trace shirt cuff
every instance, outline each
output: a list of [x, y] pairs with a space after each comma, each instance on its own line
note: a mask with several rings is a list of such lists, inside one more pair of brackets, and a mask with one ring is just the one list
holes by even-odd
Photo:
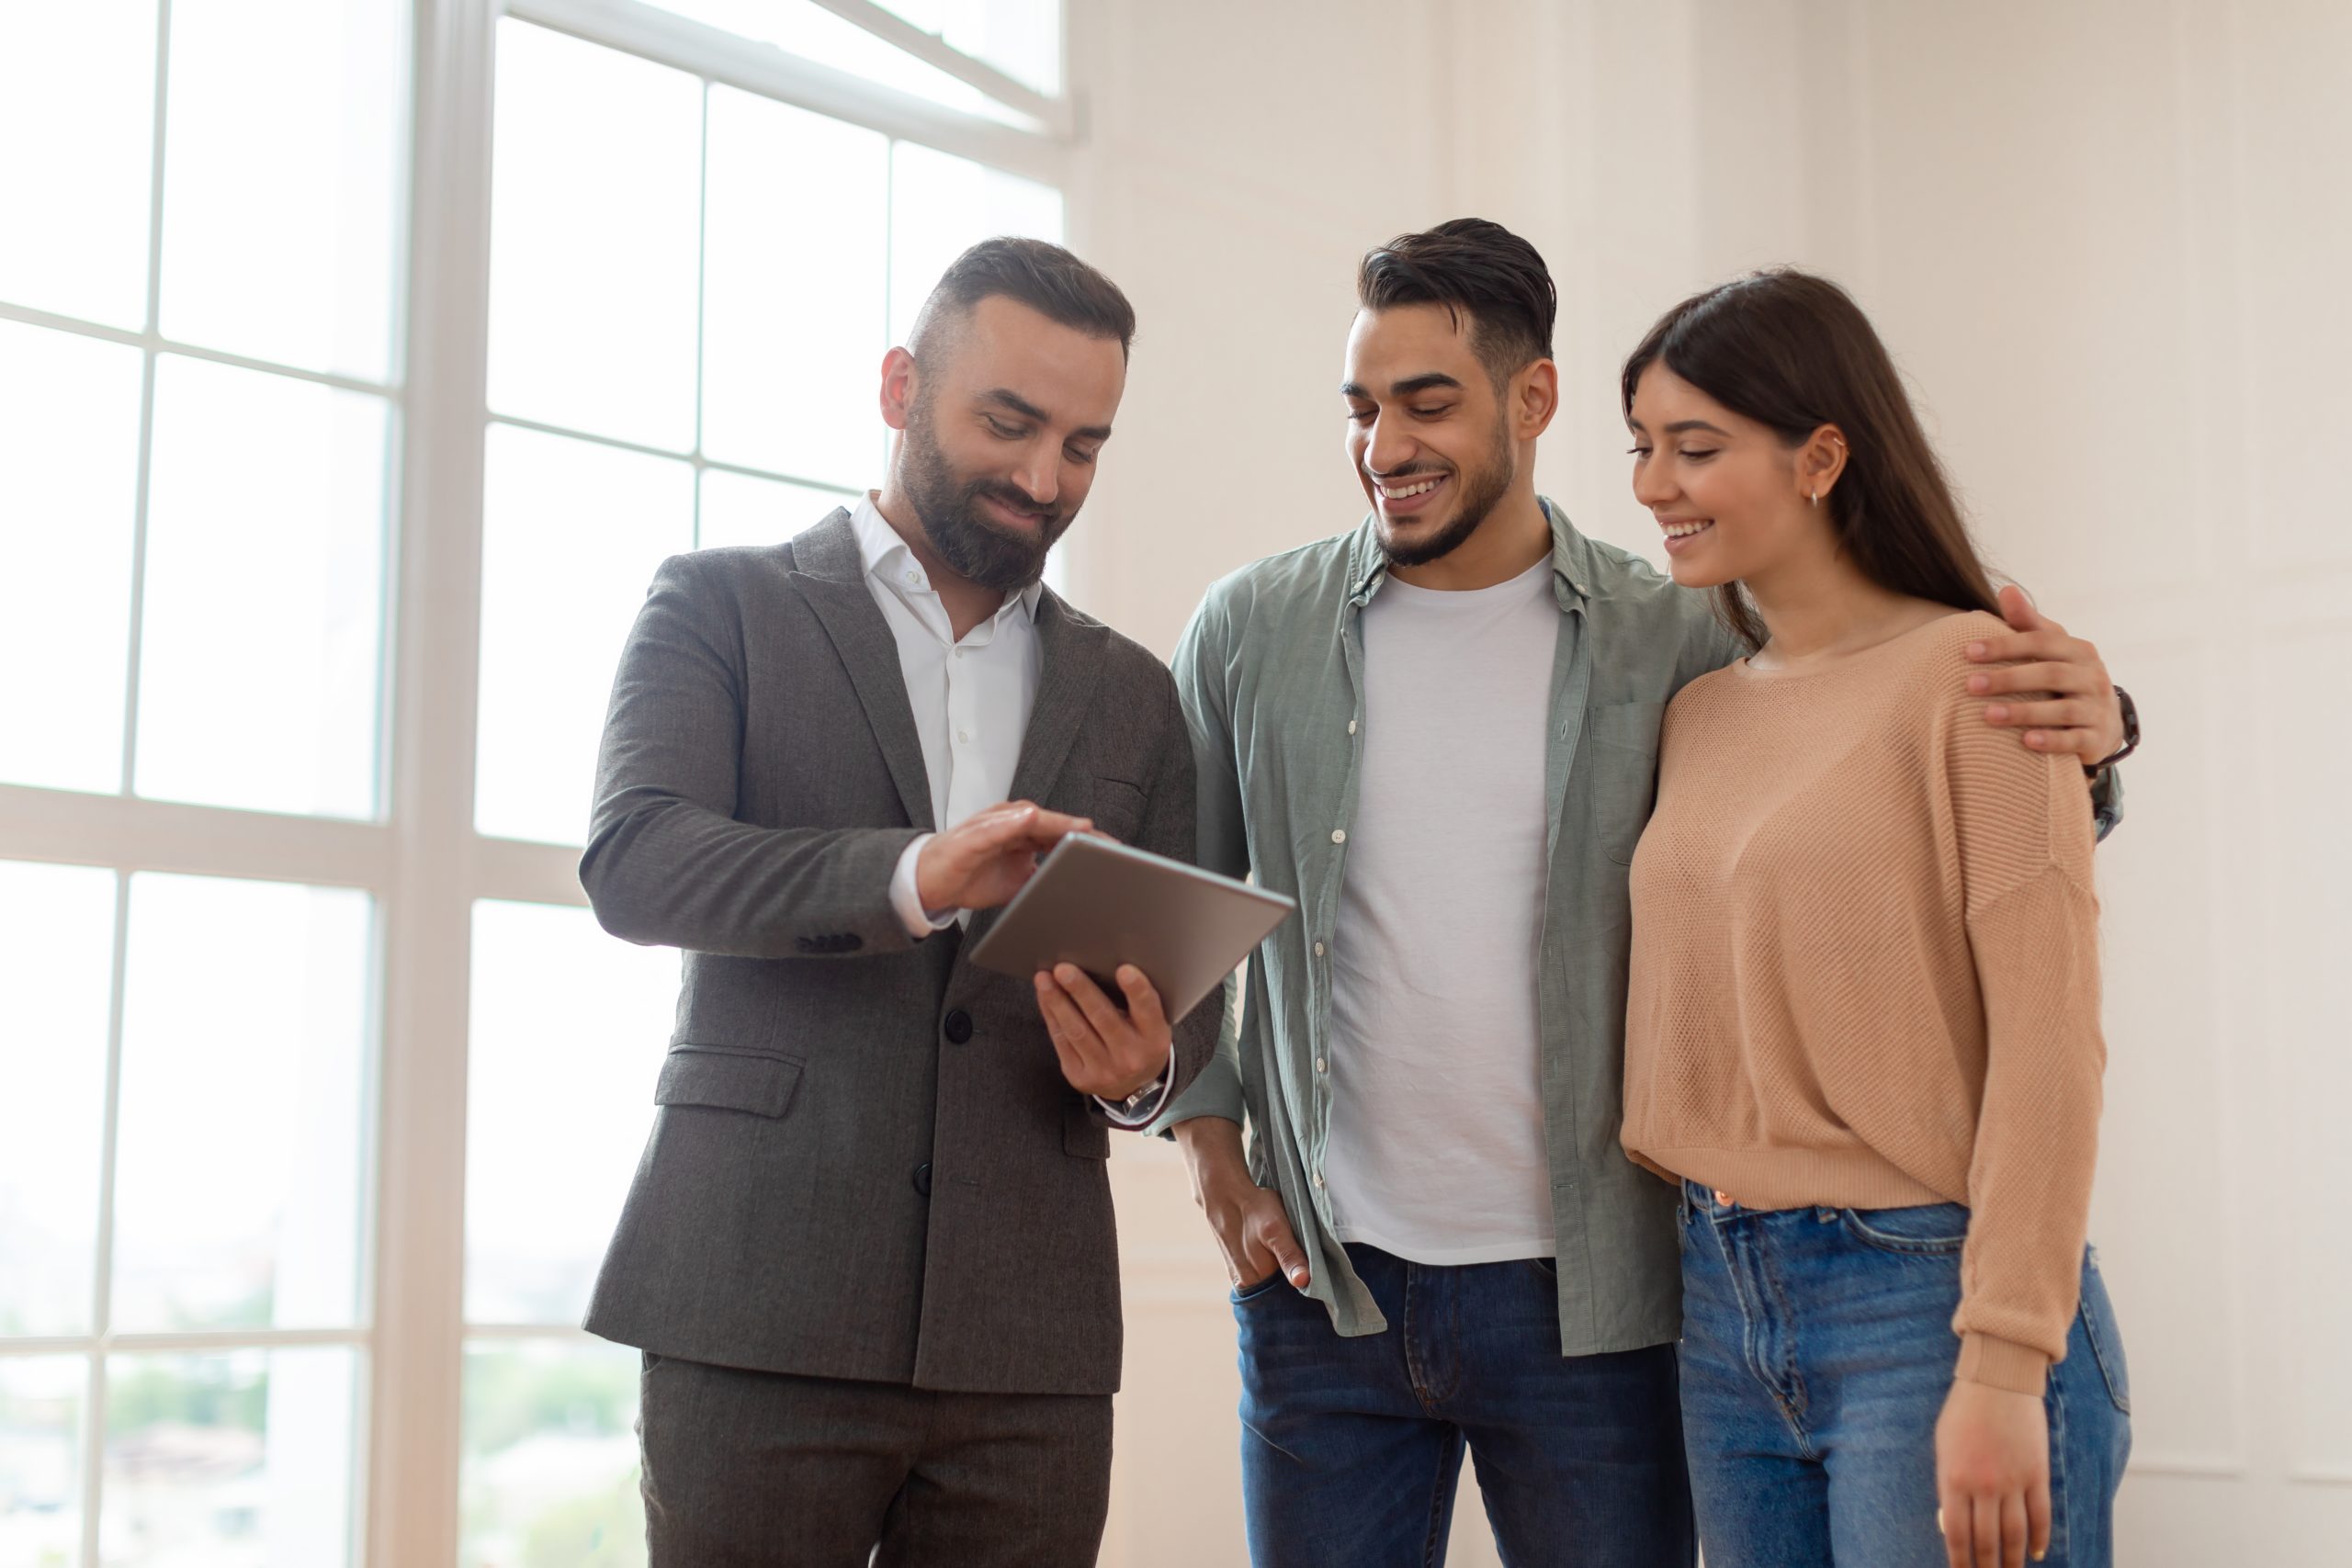
[[1175, 1050], [1172, 1039], [1168, 1061], [1158, 1079], [1139, 1092], [1138, 1096], [1124, 1103], [1111, 1102], [1098, 1096], [1093, 1098], [1114, 1126], [1124, 1129], [1137, 1129], [1146, 1125], [1157, 1116], [1172, 1084], [1175, 1066]]
[[889, 886], [890, 902], [911, 939], [918, 941], [953, 923], [956, 913], [952, 909], [936, 916], [924, 908], [918, 890], [916, 868], [920, 852], [934, 834], [920, 834], [906, 846], [896, 864]]
[[1954, 1379], [1976, 1382], [2008, 1391], [2039, 1396], [2044, 1393], [2051, 1358], [2036, 1348], [1973, 1331], [1963, 1334]]

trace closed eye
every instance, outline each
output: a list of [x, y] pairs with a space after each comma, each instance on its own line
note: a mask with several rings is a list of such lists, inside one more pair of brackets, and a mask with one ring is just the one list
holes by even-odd
[[1025, 427], [1007, 423], [990, 415], [982, 415], [992, 434], [1002, 439], [1012, 440], [1023, 438], [1028, 433]]

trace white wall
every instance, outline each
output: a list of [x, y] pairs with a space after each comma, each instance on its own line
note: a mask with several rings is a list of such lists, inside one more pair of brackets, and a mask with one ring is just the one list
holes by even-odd
[[[1357, 254], [1389, 234], [1466, 211], [1505, 221], [1544, 250], [1560, 287], [1565, 409], [1542, 452], [1540, 481], [1592, 534], [1653, 551], [1654, 529], [1628, 495], [1614, 371], [1649, 321], [1685, 292], [1780, 260], [1827, 270], [1854, 289], [1905, 367], [1993, 559], [2104, 651], [2148, 719], [2123, 833], [2102, 852], [2111, 1068], [2095, 1227], [2132, 1359], [2138, 1454], [2122, 1502], [2122, 1561], [2143, 1566], [2335, 1562], [2352, 1535], [2352, 1255], [2327, 1222], [2352, 1185], [2351, 828], [2337, 797], [2351, 767], [2352, 532], [2335, 477], [2352, 422], [2352, 6], [2340, 0], [1467, 0], [1265, 6], [1076, 0], [1077, 64], [1094, 118], [1076, 241], [1131, 289], [1144, 325], [1121, 432], [1072, 555], [1079, 600], [1165, 653], [1205, 582], [1242, 560], [1348, 525], [1359, 513], [1333, 396]], [[1164, 1149], [1118, 1165], [1132, 1333], [1110, 1563], [1238, 1562], [1231, 1334], [1209, 1245]]]

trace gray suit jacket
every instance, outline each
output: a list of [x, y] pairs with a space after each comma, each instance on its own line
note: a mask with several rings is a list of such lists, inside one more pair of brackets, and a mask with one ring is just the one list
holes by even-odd
[[[893, 637], [872, 597], [847, 514], [840, 512], [786, 544], [679, 555], [662, 565], [623, 651], [606, 722], [582, 881], [602, 924], [626, 940], [685, 949], [676, 1027], [654, 1091], [655, 1122], [592, 1298], [588, 1329], [662, 1355], [752, 1369], [970, 1392], [1107, 1394], [1120, 1379], [1122, 1325], [1105, 1119], [1062, 1078], [1029, 983], [973, 967], [962, 955], [994, 917], [913, 942], [890, 906], [888, 883], [904, 845], [933, 826], [927, 778]], [[1012, 792], [1157, 852], [1193, 860], [1195, 793], [1190, 741], [1170, 677], [1156, 658], [1046, 592], [1036, 605], [1042, 673]], [[1177, 1025], [1176, 1089], [1187, 1086], [1213, 1053], [1219, 1021], [1214, 998]]]

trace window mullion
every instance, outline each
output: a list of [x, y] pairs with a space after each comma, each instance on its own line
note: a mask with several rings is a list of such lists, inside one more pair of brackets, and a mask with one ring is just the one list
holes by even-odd
[[83, 1562], [99, 1563], [101, 1504], [107, 1420], [107, 1358], [103, 1345], [111, 1328], [116, 1176], [130, 908], [130, 873], [116, 873], [100, 1159], [100, 1179], [90, 1326], [95, 1341], [89, 1361], [82, 1452]]
[[365, 1559], [374, 1568], [452, 1563], [458, 1549], [468, 1015], [473, 795], [488, 314], [491, 108], [496, 0], [415, 0], [405, 364], [408, 367], [392, 650], [389, 817], [394, 843], [391, 884], [383, 906], [384, 968], [370, 1453]]

